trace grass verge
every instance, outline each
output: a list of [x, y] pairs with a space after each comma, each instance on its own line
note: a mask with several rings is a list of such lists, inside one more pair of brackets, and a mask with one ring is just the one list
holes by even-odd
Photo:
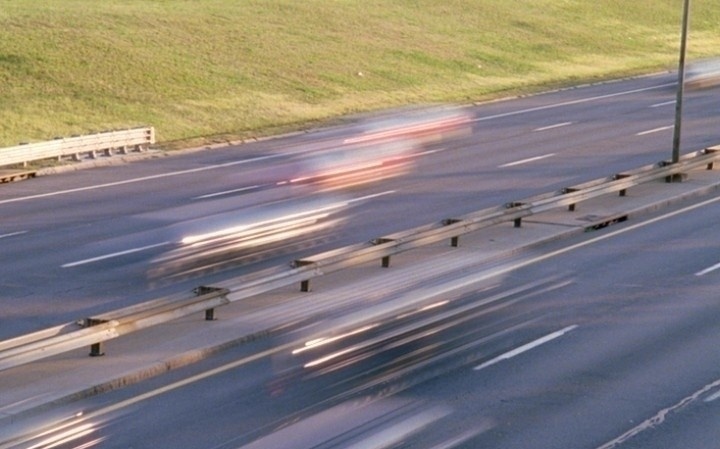
[[[255, 137], [304, 127], [345, 114], [415, 103], [470, 102], [578, 83], [675, 67], [680, 39], [681, 3], [673, 0], [443, 0], [198, 0], [121, 0], [101, 3], [95, 0], [62, 0], [38, 3], [34, 0], [0, 0], [0, 139], [0, 147], [61, 136], [144, 125], [155, 125], [158, 139], [170, 147]], [[720, 2], [700, 1], [692, 4], [689, 58], [711, 55], [720, 45]]]

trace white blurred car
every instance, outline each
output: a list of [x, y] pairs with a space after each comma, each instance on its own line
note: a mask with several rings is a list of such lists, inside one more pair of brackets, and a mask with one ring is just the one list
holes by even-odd
[[713, 59], [707, 59], [694, 62], [688, 65], [685, 75], [685, 87], [691, 89], [699, 89], [717, 86], [720, 85], [720, 58], [715, 58]]

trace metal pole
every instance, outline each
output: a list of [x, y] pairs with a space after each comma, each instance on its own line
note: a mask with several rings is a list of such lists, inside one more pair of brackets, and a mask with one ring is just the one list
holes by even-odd
[[672, 163], [678, 163], [680, 158], [680, 143], [681, 127], [682, 105], [684, 86], [685, 58], [688, 24], [688, 20], [690, 4], [690, 0], [684, 0], [680, 52], [678, 74], [678, 85], [675, 109], [675, 119], [673, 139], [672, 158]]

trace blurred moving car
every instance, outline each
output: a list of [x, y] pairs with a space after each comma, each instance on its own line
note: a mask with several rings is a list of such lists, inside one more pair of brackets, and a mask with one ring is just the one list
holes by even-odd
[[416, 158], [431, 145], [442, 142], [450, 138], [469, 134], [471, 130], [471, 117], [465, 110], [455, 107], [433, 107], [412, 109], [374, 117], [361, 122], [358, 134], [345, 139], [336, 146], [303, 154], [298, 165], [298, 174], [288, 182], [296, 184], [314, 185], [321, 190], [332, 190], [353, 187], [402, 175], [410, 171]]
[[403, 389], [427, 379], [477, 360], [485, 359], [516, 347], [519, 342], [531, 341], [545, 332], [537, 317], [536, 303], [525, 301], [544, 288], [556, 288], [565, 284], [554, 279], [522, 285], [511, 294], [493, 295], [483, 289], [467, 291], [463, 288], [437, 296], [433, 295], [422, 302], [388, 307], [387, 303], [375, 308], [366, 305], [352, 314], [304, 323], [290, 331], [274, 336], [275, 346], [283, 349], [272, 356], [270, 371], [273, 377], [265, 385], [269, 397], [291, 396], [309, 391], [330, 396], [345, 396], [351, 392], [373, 393], [380, 389], [397, 387]]
[[[186, 277], [219, 270], [272, 254], [309, 247], [333, 237], [343, 219], [341, 212], [350, 203], [336, 191], [400, 176], [411, 170], [417, 157], [432, 145], [454, 136], [469, 134], [471, 127], [471, 117], [467, 111], [456, 107], [434, 107], [392, 112], [361, 121], [354, 129], [351, 137], [330, 139], [283, 158], [270, 169], [244, 176], [243, 182], [253, 185], [206, 196], [211, 199], [221, 194], [219, 201], [228, 207], [235, 202], [227, 192], [236, 192], [248, 201], [221, 212], [209, 210], [206, 216], [170, 225], [165, 238], [173, 245], [172, 249], [151, 261], [152, 266], [148, 274], [151, 279], [168, 279], [179, 276]], [[207, 207], [203, 203], [192, 207], [198, 209]]]
[[172, 231], [177, 235], [172, 237], [175, 247], [153, 260], [148, 276], [152, 279], [184, 277], [221, 270], [231, 265], [238, 265], [269, 253], [275, 254], [304, 247], [314, 246], [330, 236], [342, 222], [341, 212], [349, 205], [343, 197], [318, 195], [300, 197], [256, 205], [180, 223]]
[[711, 59], [699, 60], [688, 65], [685, 75], [685, 87], [691, 89], [700, 89], [712, 87], [720, 85], [720, 58], [713, 58]]

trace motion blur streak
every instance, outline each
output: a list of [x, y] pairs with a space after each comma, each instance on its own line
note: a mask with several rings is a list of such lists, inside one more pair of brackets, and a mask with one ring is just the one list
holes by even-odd
[[697, 61], [689, 65], [685, 78], [685, 87], [692, 89], [701, 89], [713, 87], [720, 85], [720, 59], [716, 58]]
[[374, 449], [387, 448], [402, 440], [409, 435], [427, 426], [439, 418], [448, 415], [447, 411], [440, 409], [431, 409], [417, 414], [402, 421], [373, 435], [366, 439], [350, 446], [346, 449]]
[[371, 329], [378, 326], [378, 324], [374, 324], [365, 326], [350, 332], [344, 334], [329, 338], [321, 338], [313, 340], [306, 342], [304, 347], [293, 350], [291, 354], [297, 354], [306, 350], [322, 345], [337, 341], [343, 338], [361, 333]]
[[[81, 438], [90, 434], [96, 430], [94, 426], [89, 423], [83, 424], [73, 423], [78, 425], [62, 432], [51, 436], [40, 442], [28, 448], [29, 449], [50, 449], [58, 446]], [[52, 434], [58, 430], [54, 429], [45, 433]], [[69, 427], [66, 425], [62, 427]]]
[[343, 220], [338, 214], [349, 206], [349, 202], [340, 197], [314, 196], [280, 201], [249, 207], [235, 211], [212, 215], [186, 223], [180, 227], [191, 228], [196, 232], [181, 237], [175, 247], [152, 260], [153, 266], [148, 274], [152, 278], [161, 278], [172, 279], [173, 277], [194, 274], [201, 274], [206, 271], [222, 269], [233, 264], [239, 264], [264, 254], [287, 251], [300, 246], [310, 247], [330, 237]]
[[267, 435], [241, 447], [241, 449], [274, 449], [287, 446], [287, 442], [292, 441], [293, 449], [302, 449], [340, 447], [348, 449], [379, 449], [392, 447], [434, 425], [442, 427], [443, 420], [451, 418], [452, 409], [443, 405], [436, 405], [417, 400], [386, 398], [367, 401], [348, 401], [291, 423]]
[[[148, 278], [169, 280], [205, 274], [294, 250], [312, 247], [332, 239], [349, 218], [343, 212], [356, 201], [349, 197], [349, 188], [400, 176], [411, 171], [417, 158], [435, 151], [428, 147], [454, 136], [465, 135], [471, 132], [471, 118], [468, 112], [456, 107], [434, 107], [417, 109], [364, 120], [357, 127], [357, 136], [342, 140], [338, 139], [317, 142], [299, 152], [277, 156], [278, 162], [271, 170], [262, 171], [242, 179], [250, 184], [195, 197], [196, 210], [208, 210], [207, 215], [169, 225], [164, 239], [175, 243], [169, 250], [152, 259]], [[213, 203], [196, 202], [217, 197], [225, 197], [222, 201]]]
[[44, 424], [35, 423], [32, 430], [28, 429], [16, 429], [14, 438], [7, 435], [2, 435], [3, 441], [0, 445], [0, 449], [14, 448], [19, 449], [46, 449], [59, 448], [86, 449], [100, 445], [109, 437], [97, 435], [113, 420], [122, 414], [115, 413], [114, 415], [101, 418], [80, 413], [64, 418], [56, 418]]
[[471, 131], [471, 118], [468, 113], [457, 107], [435, 107], [405, 111], [395, 116], [368, 120], [359, 126], [364, 130], [360, 135], [345, 139], [336, 147], [304, 153], [299, 164], [299, 174], [291, 179], [291, 183], [312, 185], [321, 190], [332, 190], [348, 188], [399, 176], [410, 171], [416, 158], [423, 154], [429, 145], [436, 144], [450, 138], [468, 135]]
[[[369, 391], [381, 385], [410, 385], [426, 373], [441, 372], [456, 363], [469, 364], [475, 360], [517, 347], [518, 342], [534, 340], [543, 329], [541, 323], [545, 315], [529, 299], [539, 294], [556, 290], [568, 285], [570, 281], [560, 278], [535, 282], [486, 296], [484, 291], [475, 289], [442, 294], [443, 299], [434, 296], [425, 303], [409, 307], [398, 307], [393, 311], [382, 309], [379, 314], [347, 322], [341, 318], [339, 325], [329, 321], [315, 326], [322, 334], [297, 336], [287, 335], [278, 344], [289, 340], [306, 341], [305, 346], [275, 353], [272, 358], [273, 379], [266, 385], [271, 396], [292, 395], [298, 391], [320, 389], [339, 398], [344, 398]], [[309, 329], [299, 329], [300, 333], [313, 332]]]
[[[292, 212], [286, 215], [279, 217], [274, 217], [247, 224], [225, 228], [205, 234], [194, 235], [183, 238], [181, 242], [184, 244], [193, 244], [207, 242], [211, 242], [215, 239], [221, 237], [230, 237], [238, 239], [250, 239], [257, 235], [272, 234], [277, 231], [291, 230], [295, 228], [301, 227], [309, 223], [314, 223], [318, 220], [327, 217], [331, 212], [339, 207], [343, 206], [347, 203], [342, 203], [338, 204], [333, 204], [313, 210]], [[285, 236], [281, 235], [277, 237], [281, 239]]]
[[94, 440], [88, 442], [74, 448], [72, 449], [87, 449], [95, 446], [104, 441], [106, 438], [102, 437], [104, 438], [98, 438]]

